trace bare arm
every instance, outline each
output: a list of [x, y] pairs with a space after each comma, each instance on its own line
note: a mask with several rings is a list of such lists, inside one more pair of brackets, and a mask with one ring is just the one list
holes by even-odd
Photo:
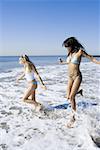
[[92, 63], [100, 64], [100, 61], [97, 61], [93, 56], [88, 54], [84, 51], [82, 51], [82, 55], [87, 58], [91, 60], [90, 61], [94, 62]]
[[25, 75], [25, 73], [22, 73], [17, 79], [17, 83], [20, 79], [21, 81]]
[[39, 74], [35, 66], [34, 67], [34, 63], [32, 67], [32, 68], [36, 75], [38, 79], [41, 83], [45, 89], [46, 89], [46, 88], [45, 84], [44, 84], [42, 79]]

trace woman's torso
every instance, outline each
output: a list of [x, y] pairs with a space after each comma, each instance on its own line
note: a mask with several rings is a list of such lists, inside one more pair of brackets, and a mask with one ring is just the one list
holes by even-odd
[[28, 82], [30, 82], [34, 80], [35, 80], [34, 74], [33, 70], [32, 72], [25, 72], [25, 77]]
[[25, 77], [28, 82], [31, 82], [35, 80], [34, 73], [34, 71], [27, 66], [25, 66]]
[[79, 52], [71, 54], [67, 57], [68, 67], [68, 73], [70, 77], [76, 76], [80, 74], [81, 74], [80, 69], [80, 64], [82, 55], [79, 54]]

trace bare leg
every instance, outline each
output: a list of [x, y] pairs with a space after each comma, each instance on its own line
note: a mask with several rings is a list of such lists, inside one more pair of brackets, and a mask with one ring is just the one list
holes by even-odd
[[35, 110], [38, 111], [42, 108], [42, 105], [38, 102], [36, 100], [36, 96], [35, 98], [36, 94], [35, 95], [36, 91], [37, 90], [34, 90], [31, 95], [31, 103], [32, 101], [35, 107]]
[[68, 126], [70, 126], [71, 127], [75, 121], [75, 117], [76, 107], [75, 97], [78, 90], [80, 86], [82, 79], [79, 75], [77, 78], [76, 76], [76, 80], [75, 78], [71, 91], [70, 96], [70, 100], [73, 114], [71, 118], [69, 124], [68, 122]]
[[[27, 90], [25, 92], [23, 97], [23, 101], [29, 103], [33, 103], [35, 100], [35, 90], [37, 87], [37, 85], [35, 85], [31, 84]], [[32, 99], [29, 99], [30, 95]]]
[[27, 98], [31, 95], [32, 91], [31, 88], [28, 88], [25, 92], [23, 98], [22, 98], [25, 103], [27, 100], [30, 100]]
[[76, 106], [75, 97], [78, 90], [80, 86], [82, 80], [83, 79], [79, 76], [78, 75], [74, 81], [73, 85], [71, 89], [70, 98], [71, 105], [73, 110], [76, 111]]
[[35, 103], [33, 104], [37, 103], [35, 98], [35, 94], [36, 90], [35, 89], [33, 90], [32, 88], [30, 96], [26, 99], [24, 99], [25, 102], [30, 103]]
[[70, 94], [73, 83], [73, 80], [69, 78], [68, 83], [67, 89], [67, 93], [65, 97], [65, 98], [69, 99]]
[[81, 94], [79, 95], [83, 96], [83, 89], [79, 90], [76, 94]]
[[76, 119], [75, 120], [75, 115], [71, 116], [71, 118], [67, 124], [68, 129], [69, 128], [73, 128], [74, 127], [74, 123]]
[[33, 90], [33, 91], [30, 97], [32, 98], [30, 99], [34, 104], [38, 105], [39, 104], [36, 100], [36, 90]]
[[[35, 94], [37, 86], [38, 85], [32, 84], [30, 84], [29, 88], [25, 91], [25, 93], [23, 97], [23, 101], [27, 103], [33, 104], [33, 106], [34, 106], [36, 111], [39, 111], [41, 108], [41, 104], [37, 102], [36, 103]], [[31, 99], [28, 98], [31, 97]]]
[[[81, 89], [75, 94], [81, 94], [79, 95], [83, 96], [83, 89]], [[65, 95], [65, 98], [69, 99], [70, 92], [68, 92], [68, 95]]]

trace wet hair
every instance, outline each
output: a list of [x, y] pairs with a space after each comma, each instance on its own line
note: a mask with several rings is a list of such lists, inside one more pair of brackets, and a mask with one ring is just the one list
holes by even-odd
[[80, 48], [84, 49], [84, 48], [75, 37], [71, 37], [67, 38], [63, 43], [62, 46], [67, 47], [71, 47], [71, 51], [70, 52], [72, 53], [77, 52], [81, 49]]

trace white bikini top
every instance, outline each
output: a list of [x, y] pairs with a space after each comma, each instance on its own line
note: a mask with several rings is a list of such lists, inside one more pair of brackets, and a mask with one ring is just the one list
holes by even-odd
[[25, 77], [27, 81], [31, 81], [35, 79], [33, 70], [32, 72], [29, 72], [25, 73]]
[[79, 64], [80, 62], [80, 60], [75, 56], [70, 56], [72, 55], [68, 56], [66, 61], [67, 61], [68, 64], [70, 62], [74, 64]]

